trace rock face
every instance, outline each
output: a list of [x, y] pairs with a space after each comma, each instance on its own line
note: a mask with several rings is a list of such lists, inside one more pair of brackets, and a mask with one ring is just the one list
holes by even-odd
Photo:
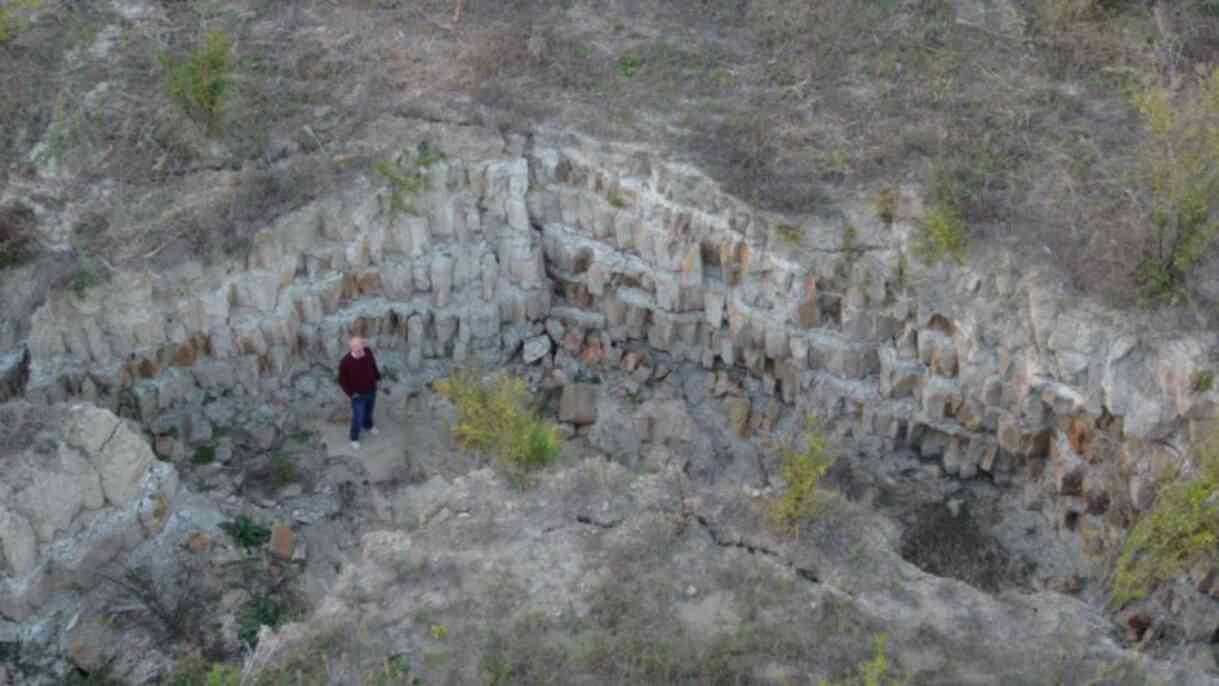
[[[157, 545], [173, 515], [179, 482], [173, 466], [156, 461], [149, 446], [131, 424], [104, 410], [88, 405], [37, 405], [16, 401], [0, 405], [0, 590], [0, 612], [5, 618], [4, 640], [22, 644], [20, 662], [4, 666], [19, 673], [18, 683], [58, 683], [61, 632], [66, 632], [66, 651], [90, 658], [102, 645], [107, 659], [112, 655], [113, 641], [97, 638], [115, 635], [113, 627], [96, 625], [100, 620], [79, 605], [90, 592], [104, 586], [99, 575], [112, 563], [120, 562], [134, 550]], [[115, 674], [133, 676], [124, 670], [135, 665], [119, 660]], [[148, 658], [145, 668], [154, 673], [160, 663]]]
[[[845, 204], [834, 218], [772, 216], [725, 194], [697, 170], [653, 158], [646, 149], [612, 145], [552, 131], [537, 131], [527, 142], [483, 129], [393, 118], [374, 124], [369, 138], [387, 157], [428, 140], [446, 151], [447, 158], [426, 167], [415, 213], [392, 218], [380, 209], [383, 190], [366, 180], [288, 215], [255, 236], [243, 264], [183, 267], [170, 274], [124, 273], [82, 297], [67, 292], [54, 297], [32, 318], [25, 396], [36, 404], [83, 399], [145, 423], [156, 435], [198, 444], [214, 440], [214, 430], [279, 424], [285, 415], [341, 406], [331, 372], [349, 334], [368, 336], [384, 366], [423, 379], [448, 363], [503, 363], [520, 350], [528, 361], [559, 366], [562, 359], [617, 363], [627, 346], [646, 347], [705, 369], [746, 369], [774, 403], [727, 400], [733, 426], [741, 436], [774, 425], [779, 416], [814, 414], [858, 449], [875, 453], [910, 447], [954, 477], [1015, 484], [1049, 503], [1046, 514], [1097, 561], [1111, 555], [1134, 514], [1151, 506], [1159, 475], [1189, 472], [1189, 446], [1214, 430], [1219, 394], [1195, 390], [1191, 380], [1216, 344], [1214, 332], [1156, 333], [1148, 320], [1078, 301], [1048, 278], [983, 245], [968, 266], [924, 265], [908, 250], [919, 216], [883, 223], [866, 201]], [[37, 567], [32, 545], [102, 497], [110, 508], [143, 492], [130, 481], [149, 462], [118, 437], [105, 437], [108, 420], [83, 412], [54, 471], [81, 482], [36, 514], [16, 495], [4, 501], [6, 563], [14, 570]], [[561, 409], [573, 423], [591, 422], [597, 403], [574, 390]], [[667, 405], [640, 431], [679, 443], [686, 426], [665, 421]], [[799, 222], [799, 243], [776, 239], [776, 226]], [[902, 206], [919, 207], [916, 189], [903, 189]]]

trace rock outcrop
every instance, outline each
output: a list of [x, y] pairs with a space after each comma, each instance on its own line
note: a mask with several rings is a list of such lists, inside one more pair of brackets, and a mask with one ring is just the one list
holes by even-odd
[[[551, 131], [507, 138], [480, 128], [390, 118], [375, 125], [369, 143], [388, 157], [428, 142], [447, 155], [418, 170], [425, 182], [410, 214], [385, 212], [385, 190], [369, 179], [286, 216], [257, 235], [244, 264], [190, 265], [169, 273], [127, 273], [85, 295], [59, 293], [35, 314], [30, 335], [27, 398], [34, 403], [88, 400], [144, 423], [165, 441], [208, 442], [217, 428], [279, 426], [287, 415], [319, 411], [336, 401], [329, 370], [351, 332], [368, 336], [386, 368], [423, 377], [452, 362], [503, 361], [519, 352], [547, 367], [567, 358], [617, 365], [630, 350], [646, 348], [707, 369], [747, 369], [768, 400], [731, 397], [726, 402], [741, 435], [784, 414], [814, 413], [863, 451], [912, 448], [954, 477], [1017, 484], [1078, 544], [1082, 574], [1098, 577], [1136, 514], [1150, 506], [1162, 475], [1189, 472], [1189, 447], [1214, 430], [1219, 393], [1194, 388], [1193, 377], [1216, 342], [1213, 332], [1155, 331], [1149, 320], [1070, 298], [1052, 279], [996, 249], [979, 248], [968, 265], [924, 264], [909, 249], [922, 212], [916, 189], [903, 189], [892, 222], [881, 221], [863, 197], [832, 214], [788, 218], [761, 212], [722, 192], [696, 169], [657, 159], [644, 149], [613, 145]], [[92, 468], [98, 483], [37, 518], [14, 510], [5, 554], [14, 570], [32, 565], [29, 541], [54, 530], [72, 510], [133, 497], [130, 478], [140, 467], [91, 435], [68, 445], [102, 452], [87, 459], [61, 458], [61, 473]], [[593, 403], [572, 390], [562, 404], [573, 423], [592, 422]], [[650, 431], [672, 430], [659, 419]]]
[[139, 642], [117, 640], [120, 631], [105, 622], [91, 601], [111, 591], [107, 578], [121, 578], [129, 560], [140, 559], [152, 569], [171, 567], [178, 529], [192, 516], [190, 505], [183, 516], [177, 472], [172, 465], [158, 461], [137, 427], [106, 410], [87, 404], [34, 405], [21, 400], [0, 405], [0, 554], [0, 642], [15, 650], [6, 653], [4, 668], [17, 676], [17, 683], [62, 683], [65, 655], [98, 658], [79, 665], [92, 670], [107, 665], [119, 676], [142, 682], [164, 667], [166, 658], [151, 649], [123, 657], [118, 654]]

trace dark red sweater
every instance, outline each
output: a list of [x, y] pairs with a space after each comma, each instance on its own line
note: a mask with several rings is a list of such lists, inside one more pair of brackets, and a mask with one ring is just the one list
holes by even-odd
[[347, 396], [374, 391], [376, 383], [382, 378], [371, 350], [366, 348], [362, 357], [358, 359], [352, 356], [350, 352], [341, 359], [339, 370], [339, 384]]

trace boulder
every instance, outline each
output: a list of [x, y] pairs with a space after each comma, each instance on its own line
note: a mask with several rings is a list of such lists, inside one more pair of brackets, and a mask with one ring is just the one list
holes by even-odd
[[522, 359], [527, 364], [532, 364], [540, 360], [550, 353], [552, 344], [549, 336], [544, 334], [526, 340], [522, 350]]
[[595, 423], [597, 416], [597, 401], [596, 384], [574, 383], [564, 387], [560, 400], [559, 415], [559, 422], [569, 422], [576, 425], [589, 425]]
[[290, 527], [281, 523], [277, 523], [272, 527], [269, 545], [269, 549], [272, 555], [282, 560], [287, 560], [292, 559], [296, 546], [296, 535]]

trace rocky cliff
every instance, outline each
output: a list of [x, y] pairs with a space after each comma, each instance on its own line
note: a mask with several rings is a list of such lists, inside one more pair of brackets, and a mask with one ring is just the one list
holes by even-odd
[[[1072, 298], [1056, 281], [1001, 252], [978, 250], [965, 265], [921, 261], [911, 248], [922, 210], [917, 189], [903, 189], [891, 215], [882, 218], [863, 196], [822, 213], [790, 217], [761, 212], [722, 191], [695, 168], [660, 159], [644, 148], [608, 144], [555, 130], [508, 137], [478, 127], [388, 117], [374, 125], [366, 143], [399, 172], [369, 177], [281, 218], [254, 237], [248, 258], [224, 264], [189, 263], [166, 273], [125, 273], [85, 293], [59, 292], [34, 314], [21, 374], [26, 400], [37, 405], [89, 401], [144, 424], [167, 457], [235, 429], [273, 433], [292, 417], [333, 411], [337, 401], [330, 376], [349, 333], [367, 335], [390, 373], [418, 386], [449, 364], [503, 363], [544, 332], [561, 351], [551, 364], [620, 367], [641, 350], [709, 371], [709, 394], [725, 397], [723, 415], [742, 434], [812, 412], [865, 463], [912, 449], [954, 480], [989, 480], [1027, 508], [1040, 510], [1075, 553], [1060, 572], [1085, 580], [1101, 580], [1135, 514], [1149, 507], [1161, 482], [1191, 471], [1190, 446], [1212, 431], [1219, 392], [1196, 389], [1192, 379], [1216, 343], [1213, 332], [1157, 330], [1153, 315], [1131, 315]], [[4, 555], [15, 580], [37, 568], [35, 542], [47, 543], [80, 512], [107, 505], [145, 520], [149, 490], [136, 477], [153, 464], [146, 448], [121, 451], [88, 422], [69, 432], [54, 477], [85, 485], [63, 489], [63, 502], [35, 513], [8, 505]], [[1192, 641], [1209, 641], [1219, 623], [1213, 585], [1202, 581], [1184, 590], [1200, 618], [1184, 629]], [[599, 446], [629, 461], [640, 444], [620, 437]], [[746, 371], [746, 393], [716, 392], [716, 385]], [[672, 428], [643, 417], [638, 430], [644, 441]], [[69, 427], [102, 413], [74, 409]], [[15, 608], [31, 602], [28, 591], [8, 601]]]

